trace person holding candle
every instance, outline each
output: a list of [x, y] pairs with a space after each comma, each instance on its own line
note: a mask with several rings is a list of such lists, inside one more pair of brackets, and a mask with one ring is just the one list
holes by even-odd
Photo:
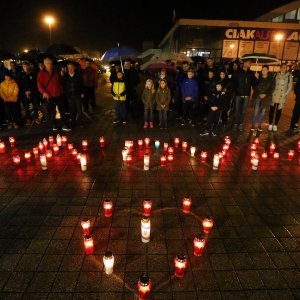
[[151, 79], [147, 79], [142, 95], [142, 101], [144, 104], [144, 128], [147, 128], [149, 122], [150, 128], [153, 128], [153, 110], [155, 102], [155, 99], [156, 95], [153, 81]]
[[170, 90], [167, 85], [167, 81], [165, 79], [161, 79], [159, 82], [159, 87], [156, 93], [156, 97], [157, 109], [159, 113], [159, 123], [160, 129], [167, 129], [167, 113], [169, 109], [169, 105], [171, 100], [171, 95]]

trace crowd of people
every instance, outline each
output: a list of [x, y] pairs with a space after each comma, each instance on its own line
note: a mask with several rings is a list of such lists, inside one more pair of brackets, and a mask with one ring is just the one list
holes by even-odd
[[[266, 110], [269, 109], [269, 121], [268, 130], [277, 132], [282, 110], [293, 87], [293, 77], [285, 63], [281, 64], [280, 71], [276, 74], [269, 71], [268, 65], [263, 65], [260, 72], [254, 72], [250, 70], [252, 60], [244, 60], [241, 64], [236, 60], [229, 66], [227, 65], [221, 68], [216, 67], [212, 58], [208, 58], [204, 67], [196, 70], [186, 61], [174, 72], [169, 72], [165, 69], [152, 76], [147, 74], [145, 86], [141, 94], [137, 95], [134, 91], [136, 87], [138, 75], [136, 70], [130, 67], [130, 62], [125, 62], [123, 71], [118, 65], [111, 73], [110, 80], [112, 84], [111, 91], [113, 96], [116, 115], [114, 123], [127, 123], [127, 111], [135, 109], [131, 106], [137, 106], [142, 102], [144, 106], [144, 128], [153, 128], [156, 123], [154, 119], [154, 111], [158, 110], [158, 126], [162, 129], [167, 129], [168, 111], [177, 109], [177, 119], [183, 127], [187, 125], [193, 126], [200, 124], [201, 130], [199, 135], [216, 135], [221, 126], [227, 127], [231, 118], [234, 130], [243, 131], [245, 118], [248, 106], [252, 105], [254, 109], [252, 121], [251, 131], [263, 132], [262, 126]], [[300, 111], [300, 81], [297, 80], [295, 86], [296, 101], [290, 126], [290, 130], [297, 130]]]
[[[45, 122], [49, 128], [54, 131], [58, 129], [58, 125], [65, 131], [71, 131], [73, 126], [82, 126], [83, 120], [83, 111], [89, 112], [89, 106], [93, 111], [96, 106], [95, 90], [98, 85], [98, 74], [90, 65], [89, 61], [86, 61], [86, 66], [82, 69], [76, 68], [75, 63], [70, 60], [66, 66], [59, 69], [55, 68], [51, 58], [45, 58], [44, 61], [37, 65], [24, 61], [20, 69], [14, 60], [10, 62], [10, 68], [5, 68], [3, 64], [0, 65], [0, 128], [17, 129], [20, 125], [31, 126], [39, 126], [41, 122]], [[60, 119], [59, 124], [56, 119]]]

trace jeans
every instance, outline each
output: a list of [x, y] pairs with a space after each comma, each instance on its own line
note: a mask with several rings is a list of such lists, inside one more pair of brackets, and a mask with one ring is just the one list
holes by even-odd
[[216, 109], [218, 110], [214, 111], [210, 109], [209, 113], [208, 114], [208, 118], [207, 129], [208, 131], [212, 131], [216, 130], [219, 122], [220, 118], [222, 112], [221, 109]]
[[298, 98], [296, 97], [295, 103], [292, 115], [291, 121], [290, 128], [295, 128], [299, 121], [300, 113], [300, 98]]
[[249, 100], [249, 96], [242, 97], [240, 96], [236, 96], [235, 101], [236, 106], [235, 109], [236, 109], [235, 114], [235, 124], [242, 125], [244, 121], [246, 111], [248, 102]]
[[7, 117], [10, 123], [16, 123], [18, 119], [18, 103], [16, 102], [6, 102], [4, 103], [5, 107], [6, 117]]
[[89, 104], [91, 105], [92, 109], [94, 109], [96, 105], [95, 88], [93, 87], [84, 87], [84, 92], [83, 105], [85, 110], [87, 110], [89, 108]]
[[167, 110], [162, 110], [164, 109], [160, 110], [159, 111], [159, 122], [161, 127], [166, 127], [167, 125]]
[[24, 95], [22, 96], [23, 100], [22, 102], [24, 106], [25, 111], [26, 119], [30, 119], [30, 112], [29, 107], [31, 102], [33, 106], [34, 115], [34, 119], [37, 119], [38, 117], [39, 104], [38, 102], [39, 100], [37, 96], [35, 95], [31, 95], [29, 99]]
[[263, 103], [261, 99], [257, 98], [255, 101], [254, 116], [253, 114], [252, 122], [252, 126], [254, 126], [258, 121], [258, 127], [261, 128], [264, 116], [264, 114], [266, 109], [267, 108], [263, 107]]
[[43, 112], [45, 115], [46, 120], [50, 128], [53, 128], [56, 122], [55, 115], [56, 117], [56, 106], [58, 106], [58, 107], [63, 124], [65, 120], [63, 103], [61, 97], [52, 97], [47, 100], [44, 100], [43, 107]]
[[67, 96], [67, 101], [70, 114], [72, 122], [74, 122], [76, 121], [76, 117], [78, 117], [78, 123], [81, 124], [82, 124], [82, 119], [83, 115], [82, 108], [82, 104], [80, 96], [69, 96], [68, 98]]
[[114, 100], [115, 112], [116, 116], [116, 120], [121, 121], [126, 121], [126, 116], [127, 112], [126, 107], [126, 103], [124, 99], [124, 101], [120, 100]]
[[190, 120], [192, 119], [192, 113], [194, 102], [190, 101], [185, 101], [185, 103], [183, 103], [184, 113], [184, 119], [189, 121]]
[[4, 101], [0, 98], [0, 128], [1, 126], [5, 121], [6, 120], [5, 109]]
[[147, 122], [153, 122], [153, 109], [144, 109], [144, 121]]
[[269, 115], [269, 124], [273, 124], [274, 113], [276, 112], [275, 119], [275, 125], [277, 126], [279, 122], [281, 116], [282, 110], [283, 109], [278, 109], [279, 105], [280, 104], [276, 103], [272, 106], [270, 106]]

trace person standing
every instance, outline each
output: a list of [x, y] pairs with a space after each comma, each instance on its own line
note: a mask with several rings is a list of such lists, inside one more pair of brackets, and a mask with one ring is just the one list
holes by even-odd
[[294, 87], [295, 98], [295, 102], [292, 114], [291, 122], [290, 123], [290, 127], [289, 131], [292, 132], [297, 131], [298, 129], [298, 124], [300, 116], [300, 77], [297, 77], [297, 80]]
[[167, 113], [169, 109], [169, 105], [171, 100], [171, 94], [170, 90], [167, 85], [167, 81], [165, 79], [161, 79], [159, 83], [159, 87], [157, 90], [156, 95], [156, 99], [157, 109], [159, 113], [159, 123], [160, 129], [167, 129]]
[[249, 99], [251, 93], [251, 89], [254, 85], [256, 80], [253, 73], [250, 69], [251, 65], [251, 60], [244, 60], [243, 67], [234, 72], [233, 77], [233, 83], [236, 97], [235, 98], [235, 113], [234, 128], [238, 129], [243, 132], [243, 125], [247, 107]]
[[[269, 115], [269, 123], [268, 130], [276, 132], [278, 128], [278, 124], [281, 116], [282, 110], [283, 107], [286, 101], [288, 96], [292, 89], [293, 85], [293, 76], [287, 70], [287, 64], [283, 63], [280, 68], [280, 70], [277, 74], [275, 78], [275, 88], [272, 97], [272, 101], [270, 106]], [[274, 114], [275, 116], [275, 123], [274, 120]], [[274, 126], [273, 124], [274, 121]]]
[[82, 74], [77, 71], [73, 62], [69, 62], [67, 65], [67, 71], [63, 78], [63, 92], [67, 102], [71, 116], [71, 124], [73, 125], [77, 119], [80, 126], [82, 126], [82, 121], [83, 116], [82, 107], [82, 100], [84, 96], [83, 79]]
[[83, 77], [84, 95], [83, 102], [84, 112], [88, 112], [89, 110], [89, 106], [90, 104], [92, 110], [94, 110], [96, 106], [96, 97], [95, 93], [98, 86], [98, 75], [95, 69], [93, 68], [92, 67], [90, 62], [86, 60], [86, 66], [83, 70]]
[[200, 106], [200, 117], [203, 118], [207, 118], [207, 116], [210, 110], [209, 103], [209, 99], [211, 98], [212, 94], [215, 90], [216, 82], [215, 75], [213, 70], [209, 70], [211, 71], [208, 71], [208, 75], [202, 83], [201, 86]]
[[[3, 125], [5, 125], [5, 110], [3, 98], [2, 100], [0, 96], [0, 130], [1, 130]], [[0, 84], [5, 78], [5, 74], [6, 74], [8, 70], [5, 68], [3, 63], [1, 61], [0, 64]]]
[[39, 71], [37, 79], [37, 83], [39, 92], [41, 93], [43, 98], [42, 102], [44, 109], [44, 114], [45, 112], [48, 124], [53, 131], [57, 131], [56, 120], [56, 106], [58, 107], [60, 114], [62, 122], [62, 130], [67, 131], [72, 130], [67, 126], [65, 124], [65, 120], [63, 102], [61, 95], [62, 90], [61, 79], [60, 74], [53, 69], [53, 62], [51, 58], [45, 58], [44, 60], [45, 70]]
[[258, 131], [262, 133], [262, 124], [266, 108], [269, 106], [272, 100], [272, 94], [274, 90], [274, 78], [269, 72], [269, 67], [266, 65], [262, 66], [262, 70], [261, 74], [256, 73], [255, 76], [258, 80], [254, 88], [253, 96], [254, 102], [254, 112], [252, 120], [252, 124], [251, 131], [255, 131], [256, 122], [258, 122]]
[[150, 128], [153, 128], [153, 110], [155, 102], [155, 95], [156, 97], [155, 91], [154, 84], [152, 80], [151, 79], [147, 79], [146, 82], [145, 87], [142, 94], [142, 101], [144, 104], [144, 128], [147, 128], [149, 123]]

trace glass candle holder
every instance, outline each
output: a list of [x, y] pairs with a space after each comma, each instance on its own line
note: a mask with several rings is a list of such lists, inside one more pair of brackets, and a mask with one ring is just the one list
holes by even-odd
[[107, 275], [111, 275], [113, 272], [114, 261], [114, 257], [112, 251], [106, 251], [103, 258], [104, 270]]
[[86, 140], [82, 140], [82, 147], [83, 151], [87, 151], [88, 145], [88, 141]]
[[105, 140], [103, 136], [102, 137], [101, 136], [99, 140], [100, 146], [100, 148], [104, 148], [105, 144]]
[[190, 197], [186, 196], [182, 199], [183, 211], [183, 212], [187, 214], [188, 213], [190, 213], [190, 209], [192, 204], [192, 199]]
[[24, 157], [27, 162], [30, 162], [31, 158], [31, 153], [29, 152], [25, 152]]
[[295, 152], [295, 151], [290, 149], [288, 152], [288, 159], [291, 160], [294, 158]]
[[182, 150], [185, 151], [187, 150], [188, 143], [185, 141], [183, 141], [182, 144]]
[[180, 278], [184, 277], [185, 271], [187, 267], [187, 259], [185, 255], [183, 254], [177, 254], [174, 260], [175, 270], [175, 276], [179, 278]]
[[40, 157], [41, 169], [43, 170], [47, 170], [47, 162], [46, 155], [42, 153], [41, 155], [40, 153]]
[[174, 146], [177, 148], [179, 146], [180, 140], [178, 137], [176, 138], [174, 138]]
[[196, 235], [193, 242], [194, 246], [194, 255], [197, 256], [201, 256], [204, 248], [205, 246], [205, 236], [202, 234], [198, 235]]
[[93, 239], [91, 235], [84, 235], [84, 243], [85, 251], [86, 255], [89, 255], [94, 253], [94, 244]]
[[161, 164], [162, 167], [166, 166], [166, 163], [167, 159], [165, 155], [161, 155], [163, 156], [160, 156], [160, 160]]
[[141, 221], [141, 239], [143, 243], [148, 243], [150, 240], [150, 231], [151, 223], [149, 217], [143, 217]]
[[146, 199], [143, 201], [144, 215], [145, 216], [149, 217], [151, 214], [152, 207], [152, 203], [151, 199]]
[[82, 227], [84, 235], [90, 235], [90, 220], [87, 218], [83, 218], [85, 219], [82, 219], [81, 223], [81, 227]]
[[214, 224], [213, 220], [211, 219], [213, 218], [206, 217], [208, 218], [204, 218], [202, 221], [202, 224], [204, 232], [207, 234], [209, 234]]
[[108, 200], [104, 200], [103, 205], [103, 206], [105, 217], [111, 217], [112, 215], [113, 205], [112, 201]]
[[145, 274], [141, 276], [140, 277], [138, 283], [138, 290], [139, 300], [145, 300], [149, 299], [150, 294], [152, 286], [151, 281], [147, 275]]
[[57, 134], [56, 139], [56, 143], [58, 147], [61, 147], [62, 145], [62, 139], [60, 135], [61, 134]]
[[13, 137], [9, 137], [9, 142], [11, 147], [15, 147], [15, 138]]

